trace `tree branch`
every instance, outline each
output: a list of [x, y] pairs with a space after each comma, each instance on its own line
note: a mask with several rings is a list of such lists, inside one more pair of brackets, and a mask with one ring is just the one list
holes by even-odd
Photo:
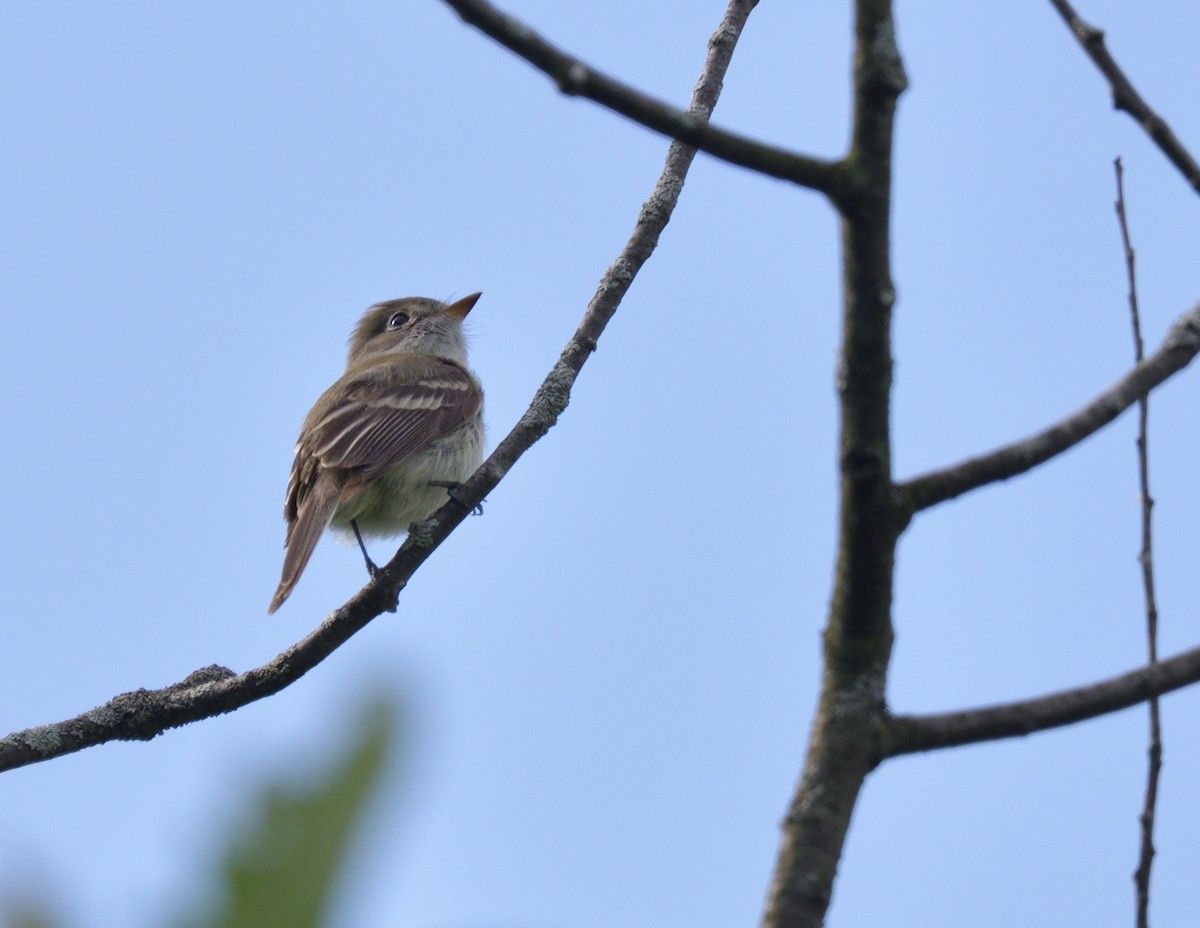
[[[577, 376], [641, 267], [652, 253], [674, 209], [696, 151], [678, 142], [672, 144], [653, 193], [643, 206], [629, 242], [603, 276], [579, 326], [518, 423], [473, 476], [454, 493], [454, 498], [428, 519], [415, 524], [397, 554], [361, 592], [323, 621], [317, 629], [264, 665], [239, 674], [215, 665], [196, 671], [181, 682], [158, 690], [139, 690], [117, 696], [104, 705], [63, 722], [26, 729], [0, 739], [0, 771], [43, 761], [114, 740], [148, 740], [174, 727], [229, 712], [281, 690], [305, 674], [384, 610], [394, 609], [398, 593], [424, 561], [498, 483], [524, 453], [553, 426], [566, 407]], [[702, 125], [715, 107], [736, 42], [756, 0], [732, 0], [710, 43], [704, 69], [693, 92], [689, 116]]]
[[[1153, 841], [1163, 750], [1159, 697], [1155, 695], [1148, 700], [1150, 730], [1149, 735], [1147, 783], [1140, 817], [1141, 835], [1138, 864], [1134, 874], [1138, 928], [1149, 928], [1150, 881], [1155, 850]], [[1148, 433], [1149, 402], [1145, 396], [1138, 401], [1139, 419], [1136, 443], [1141, 504], [1141, 549], [1139, 555], [1145, 603], [1149, 664], [1158, 663], [1158, 614], [1153, 563], [1153, 501], [1149, 478]], [[1144, 352], [1136, 279], [1136, 257], [1129, 228], [1124, 192], [1122, 161], [1118, 156], [1114, 163], [1117, 191], [1115, 206], [1122, 242], [1129, 289], [1128, 295], [1135, 360], [1141, 362]]]
[[1200, 646], [1166, 660], [1096, 683], [1033, 699], [943, 714], [914, 716], [893, 716], [888, 723], [883, 738], [885, 756], [889, 757], [1032, 734], [1109, 714], [1138, 704], [1151, 698], [1200, 682]]
[[884, 695], [893, 639], [891, 616], [896, 542], [904, 521], [892, 492], [889, 413], [892, 376], [891, 317], [895, 297], [890, 256], [892, 161], [896, 104], [908, 83], [897, 44], [891, 0], [857, 0], [855, 19], [854, 106], [851, 150], [846, 163], [853, 166], [853, 188], [834, 200], [840, 212], [844, 259], [842, 340], [837, 376], [840, 416], [838, 553], [824, 646], [822, 691], [802, 774], [783, 825], [781, 844], [763, 918], [763, 928], [816, 928], [824, 923], [849, 826], [863, 780], [879, 761], [878, 738], [886, 713]]
[[947, 468], [931, 472], [898, 485], [896, 489], [909, 513], [915, 513], [991, 483], [1002, 481], [1026, 472], [1069, 449], [1114, 420], [1131, 405], [1188, 365], [1200, 350], [1200, 303], [1174, 324], [1157, 352], [1135, 366], [1118, 382], [1086, 406], [1054, 425], [1030, 437]]
[[834, 196], [842, 183], [843, 174], [838, 163], [807, 157], [711, 126], [690, 111], [682, 111], [601, 73], [552, 45], [523, 23], [482, 0], [444, 0], [461, 18], [551, 77], [564, 95], [587, 98], [656, 132], [684, 142], [721, 160]]
[[1110, 84], [1115, 108], [1127, 113], [1143, 128], [1153, 141], [1183, 175], [1193, 189], [1200, 194], [1200, 166], [1177, 138], [1167, 123], [1144, 100], [1107, 50], [1103, 31], [1090, 25], [1081, 18], [1068, 0], [1050, 0], [1081, 46]]

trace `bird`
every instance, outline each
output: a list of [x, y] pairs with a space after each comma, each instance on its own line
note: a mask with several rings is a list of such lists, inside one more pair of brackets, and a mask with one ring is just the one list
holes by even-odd
[[406, 532], [410, 524], [429, 517], [449, 499], [448, 491], [463, 482], [481, 465], [485, 440], [482, 385], [469, 367], [463, 321], [482, 294], [475, 293], [450, 303], [417, 296], [379, 302], [368, 309], [352, 333], [345, 372], [315, 403], [301, 426], [285, 498], [286, 548], [281, 578], [267, 612], [272, 615], [291, 594], [325, 529], [356, 537], [372, 577], [377, 569], [367, 553], [362, 537], [392, 537]]

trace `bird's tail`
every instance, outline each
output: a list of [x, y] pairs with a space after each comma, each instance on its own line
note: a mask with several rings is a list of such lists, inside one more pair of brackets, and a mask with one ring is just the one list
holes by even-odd
[[338, 503], [341, 489], [337, 481], [321, 475], [299, 508], [296, 520], [289, 528], [286, 544], [287, 550], [284, 561], [281, 580], [268, 609], [268, 614], [273, 614], [288, 597], [302, 574], [322, 534], [329, 524]]

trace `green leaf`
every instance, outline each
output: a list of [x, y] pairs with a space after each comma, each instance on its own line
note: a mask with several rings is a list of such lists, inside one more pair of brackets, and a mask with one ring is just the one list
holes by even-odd
[[258, 817], [235, 839], [224, 863], [226, 901], [223, 910], [210, 920], [192, 924], [199, 928], [316, 928], [321, 925], [346, 854], [373, 786], [378, 782], [391, 749], [399, 712], [394, 701], [380, 699], [363, 711], [358, 738], [326, 779], [302, 789], [276, 784], [265, 788]]

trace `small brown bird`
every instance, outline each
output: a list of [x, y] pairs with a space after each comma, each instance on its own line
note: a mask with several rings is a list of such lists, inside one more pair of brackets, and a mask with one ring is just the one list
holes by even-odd
[[[377, 303], [367, 311], [351, 336], [346, 373], [318, 399], [302, 425], [287, 490], [284, 513], [287, 529], [282, 577], [267, 613], [274, 613], [290, 594], [327, 526], [343, 532], [348, 528], [362, 545], [362, 536], [389, 537], [404, 533], [412, 522], [427, 518], [448, 500], [448, 489], [467, 479], [481, 465], [484, 440], [482, 387], [467, 365], [467, 344], [462, 322], [482, 294], [476, 293], [448, 305], [433, 299], [412, 297]], [[363, 554], [372, 575], [375, 571], [363, 545]]]

